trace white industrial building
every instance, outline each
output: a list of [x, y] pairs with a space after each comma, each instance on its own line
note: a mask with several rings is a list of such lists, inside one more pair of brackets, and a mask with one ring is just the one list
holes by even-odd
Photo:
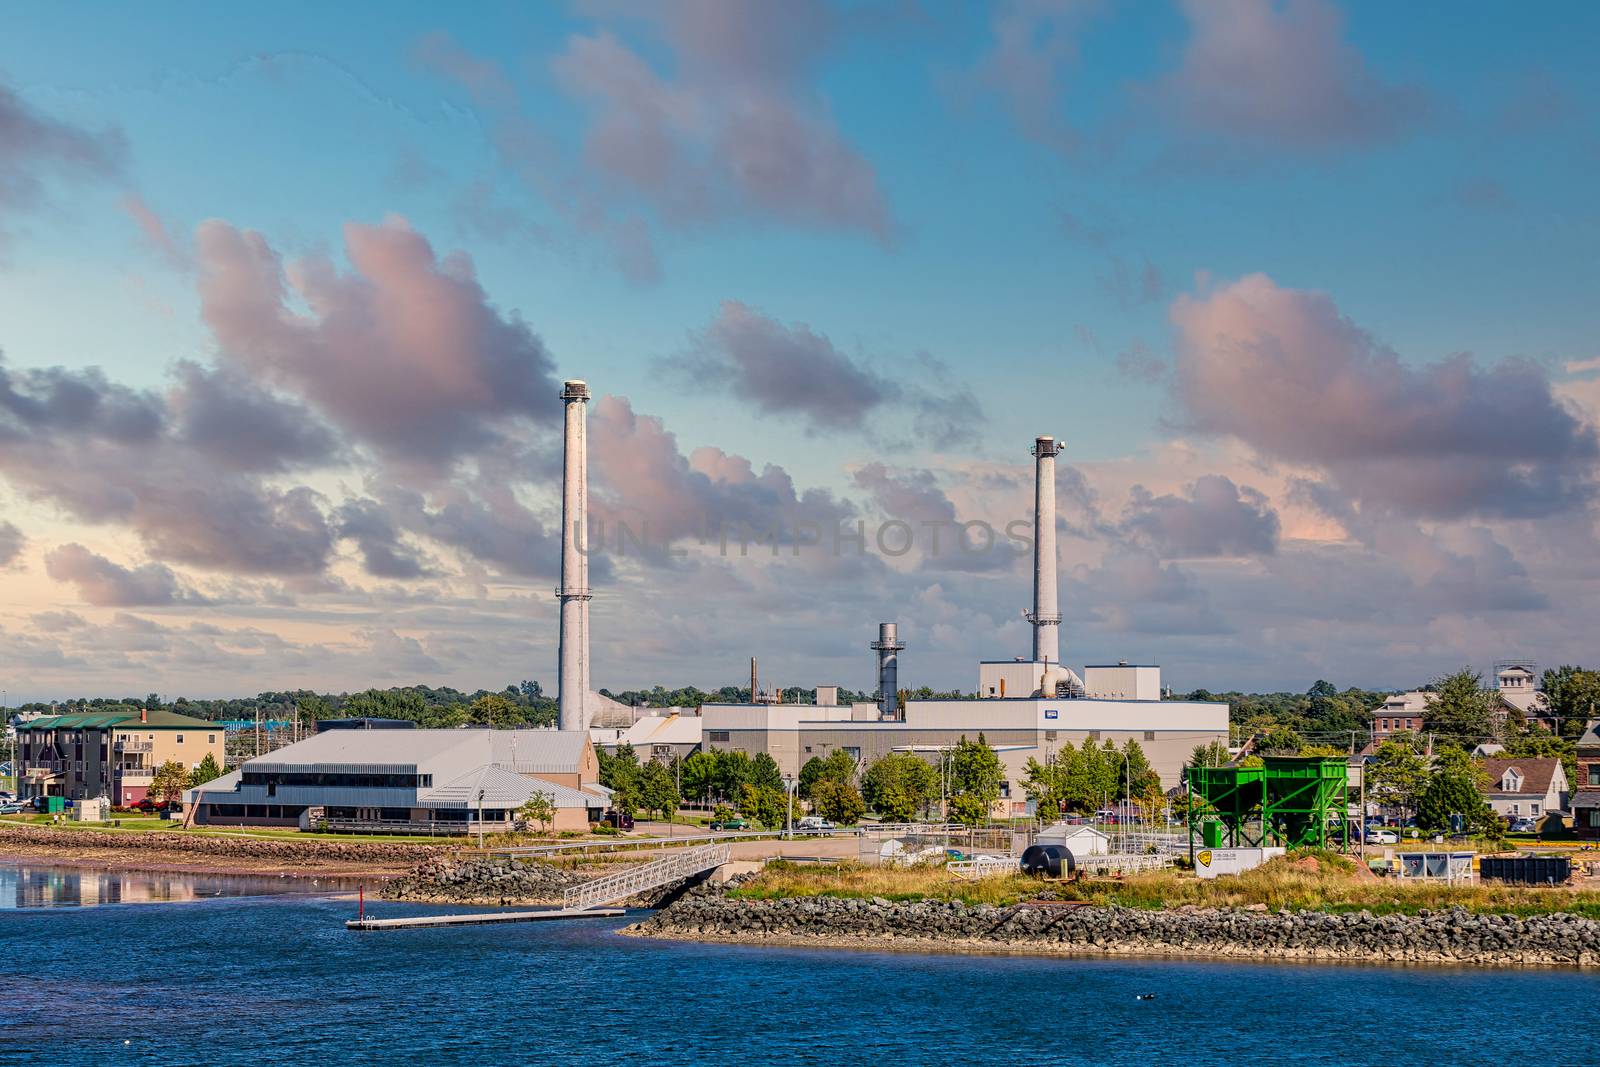
[[588, 737], [579, 731], [461, 729], [329, 730], [246, 762], [241, 767], [184, 793], [186, 817], [196, 825], [314, 826], [325, 822], [335, 828], [454, 833], [476, 827], [509, 828], [518, 809], [537, 792], [550, 798], [556, 810], [553, 829], [585, 831], [609, 806], [610, 790], [598, 785], [598, 762]]
[[1061, 664], [1057, 594], [1054, 467], [1061, 446], [1050, 437], [1038, 437], [1033, 450], [1036, 461], [1033, 611], [1026, 613], [1034, 632], [1030, 659], [981, 661], [975, 700], [899, 700], [898, 656], [905, 648], [895, 623], [882, 623], [872, 648], [879, 654], [879, 690], [876, 704], [838, 705], [826, 702], [832, 687], [819, 688], [819, 704], [709, 704], [702, 707], [701, 720], [705, 749], [770, 753], [784, 774], [796, 775], [807, 760], [845, 750], [863, 766], [891, 752], [913, 752], [934, 762], [962, 738], [975, 739], [981, 733], [1000, 756], [1007, 777], [998, 814], [1020, 814], [1028, 810], [1019, 785], [1028, 758], [1044, 761], [1064, 744], [1138, 742], [1165, 787], [1179, 783], [1183, 766], [1195, 746], [1229, 739], [1227, 703], [1164, 700], [1159, 666], [1121, 662], [1085, 666], [1081, 675]]

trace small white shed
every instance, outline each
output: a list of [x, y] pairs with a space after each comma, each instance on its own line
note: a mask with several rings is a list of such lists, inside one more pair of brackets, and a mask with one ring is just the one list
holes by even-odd
[[108, 819], [110, 803], [106, 797], [96, 797], [79, 800], [75, 807], [75, 821], [92, 822], [103, 822]]
[[1110, 850], [1108, 835], [1089, 825], [1058, 822], [1039, 832], [1035, 843], [1043, 845], [1060, 845], [1066, 847], [1075, 857], [1108, 854]]

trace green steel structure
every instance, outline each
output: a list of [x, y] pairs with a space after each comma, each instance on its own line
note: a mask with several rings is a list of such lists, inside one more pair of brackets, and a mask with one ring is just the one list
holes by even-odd
[[1333, 836], [1329, 832], [1330, 822], [1337, 817], [1338, 835], [1343, 847], [1349, 846], [1349, 820], [1347, 815], [1348, 771], [1344, 757], [1264, 757], [1262, 767], [1189, 767], [1188, 780], [1196, 803], [1192, 805], [1189, 829], [1191, 850], [1198, 832], [1205, 848], [1279, 846], [1287, 848], [1328, 847]]

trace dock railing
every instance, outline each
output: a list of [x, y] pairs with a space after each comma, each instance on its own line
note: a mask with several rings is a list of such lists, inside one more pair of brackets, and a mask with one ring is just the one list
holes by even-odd
[[632, 867], [616, 874], [606, 875], [566, 889], [563, 894], [563, 907], [568, 910], [580, 910], [625, 899], [638, 893], [674, 883], [720, 866], [728, 861], [731, 851], [730, 846], [724, 844], [693, 847], [673, 851], [659, 859]]

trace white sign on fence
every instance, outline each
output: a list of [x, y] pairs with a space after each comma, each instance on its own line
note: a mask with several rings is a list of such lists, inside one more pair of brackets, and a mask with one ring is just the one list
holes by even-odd
[[1195, 853], [1195, 871], [1199, 878], [1214, 878], [1220, 875], [1239, 874], [1259, 866], [1275, 856], [1283, 855], [1286, 850], [1280, 847], [1240, 848], [1232, 849], [1210, 848], [1200, 850]]

